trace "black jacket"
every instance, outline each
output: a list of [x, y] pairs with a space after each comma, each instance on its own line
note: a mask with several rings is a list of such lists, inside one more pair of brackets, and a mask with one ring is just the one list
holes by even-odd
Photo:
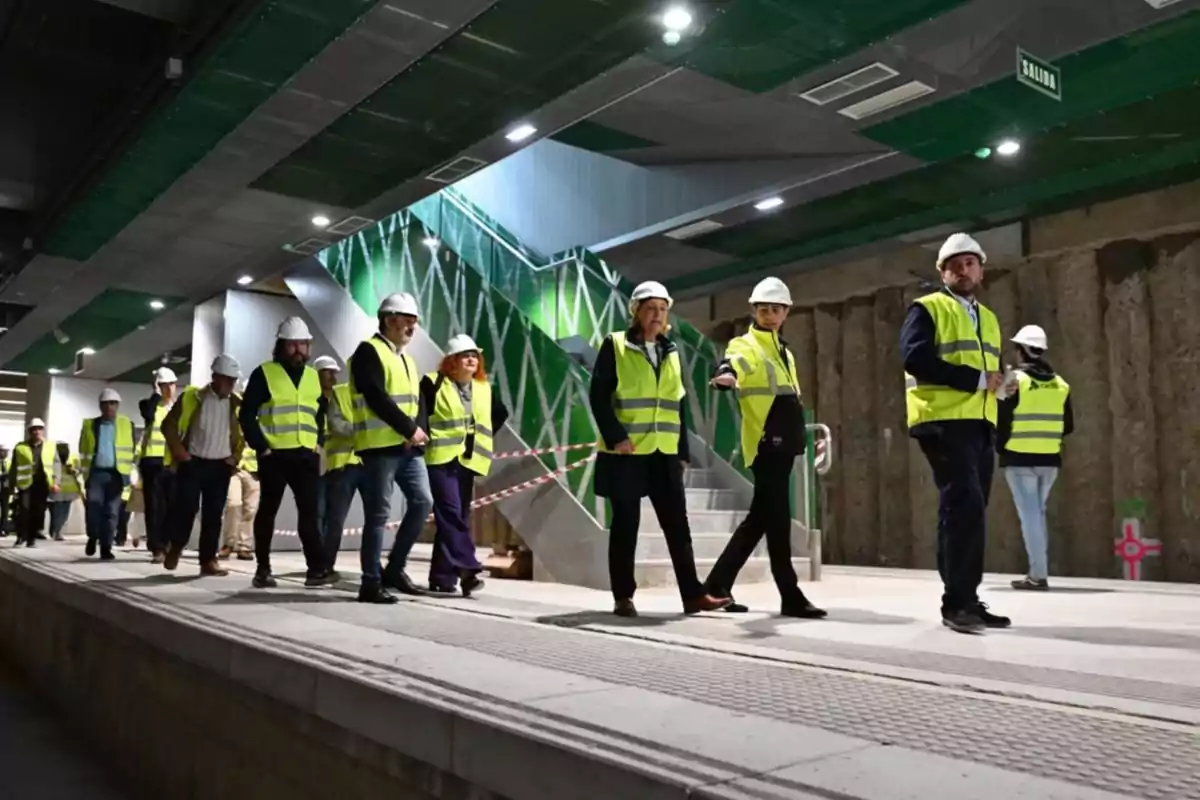
[[[1006, 449], [1012, 430], [1013, 416], [1019, 401], [1019, 391], [1014, 391], [1013, 394], [1000, 401], [999, 406], [996, 447], [1001, 467], [1062, 467], [1062, 453], [1050, 454], [1013, 453]], [[1026, 373], [1035, 381], [1050, 381], [1056, 376], [1054, 370], [1045, 360], [1035, 359], [1020, 364], [1018, 369]], [[1068, 394], [1064, 410], [1064, 438], [1074, 431], [1074, 417], [1070, 395]]]
[[[797, 455], [804, 453], [806, 448], [806, 423], [803, 404], [800, 397], [795, 395], [784, 395], [775, 397], [765, 421], [764, 432], [759, 445], [759, 452], [764, 454]], [[736, 375], [736, 371], [727, 357], [717, 364], [713, 377], [728, 374]], [[786, 352], [789, 346], [786, 340], [780, 335], [781, 354], [785, 365], [790, 363]], [[718, 391], [729, 391], [726, 387], [717, 386]]]
[[[494, 386], [491, 395], [491, 423], [494, 439], [507, 421], [509, 414]], [[440, 386], [428, 376], [421, 378], [420, 391], [422, 406], [431, 415], [436, 405], [436, 397]], [[465, 456], [469, 458], [473, 454], [474, 446], [474, 432], [467, 436], [465, 447]], [[439, 376], [439, 380], [447, 380], [449, 379]]]
[[[143, 430], [148, 431], [153, 424], [157, 410], [163, 399], [160, 393], [156, 391], [150, 396], [138, 401], [139, 413], [143, 421]], [[140, 465], [161, 465], [164, 459], [160, 456], [147, 456], [140, 459]]]
[[[263, 368], [259, 365], [251, 374], [244, 393], [239, 414], [239, 420], [247, 445], [261, 455], [269, 447], [258, 420], [258, 413], [261, 407], [272, 399]], [[319, 444], [324, 444], [325, 424], [327, 400], [322, 396], [319, 402], [316, 420]], [[299, 386], [307, 364], [297, 367], [278, 361], [281, 365], [295, 386]], [[303, 450], [303, 448], [290, 448], [279, 452], [288, 452], [292, 450]]]
[[[367, 405], [374, 414], [407, 439], [411, 438], [419, 427], [428, 433], [428, 410], [419, 390], [419, 375], [410, 375], [412, 386], [418, 397], [418, 411], [415, 418], [407, 415], [392, 401], [386, 389], [386, 374], [377, 350], [368, 341], [364, 341], [357, 348], [351, 359], [351, 373], [356, 392], [362, 395]], [[411, 447], [406, 449], [403, 444], [390, 447], [377, 448], [366, 451], [374, 455], [388, 455], [409, 452], [421, 452], [423, 448]], [[384, 339], [376, 333], [376, 338]]]

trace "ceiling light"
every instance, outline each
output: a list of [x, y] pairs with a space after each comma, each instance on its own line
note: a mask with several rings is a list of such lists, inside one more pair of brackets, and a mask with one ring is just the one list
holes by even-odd
[[755, 204], [755, 209], [761, 211], [768, 211], [779, 207], [784, 204], [783, 198], [777, 196], [762, 200]]
[[669, 46], [676, 46], [681, 40], [681, 34], [679, 31], [671, 30], [663, 32], [662, 39], [665, 44]]
[[56, 368], [50, 368], [47, 370], [49, 374], [54, 375], [60, 374], [61, 370], [60, 370]]
[[975, 157], [981, 159], [986, 159], [990, 157], [992, 153], [991, 147], [984, 147], [977, 149], [974, 153]]
[[439, 239], [435, 237], [430, 236], [423, 239], [423, 244], [427, 247], [431, 249], [437, 249], [441, 243]]
[[684, 8], [680, 6], [675, 6], [668, 9], [664, 14], [662, 18], [662, 24], [670, 31], [682, 31], [688, 28], [692, 21], [692, 15]]
[[244, 275], [237, 279], [237, 284], [241, 286], [246, 286], [252, 284], [254, 279], [250, 276]]
[[1009, 139], [1003, 141], [997, 145], [995, 152], [1002, 156], [1011, 156], [1020, 151], [1021, 147], [1020, 143], [1015, 140]]
[[95, 353], [94, 349], [87, 347], [83, 347], [77, 351], [77, 354], [90, 355], [94, 355]]
[[165, 304], [163, 301], [156, 299], [149, 301], [149, 306], [152, 310], [159, 311], [165, 309]]
[[520, 142], [534, 135], [538, 131], [535, 127], [529, 124], [522, 124], [506, 134], [506, 139], [511, 142], [515, 143]]
[[320, 214], [313, 217], [311, 221], [313, 225], [318, 228], [324, 228], [329, 226], [332, 222], [330, 218]]

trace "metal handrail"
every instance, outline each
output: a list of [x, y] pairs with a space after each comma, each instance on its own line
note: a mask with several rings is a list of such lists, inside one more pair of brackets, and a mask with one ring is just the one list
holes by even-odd
[[579, 260], [576, 256], [570, 256], [542, 265], [535, 264], [527, 256], [492, 229], [490, 225], [476, 214], [463, 202], [448, 191], [442, 190], [441, 196], [474, 222], [491, 238], [524, 263], [526, 267], [535, 272], [547, 271]]
[[822, 532], [808, 512], [810, 510], [808, 494], [810, 489], [815, 490], [815, 486], [809, 486], [813, 475], [826, 475], [832, 467], [834, 443], [831, 430], [826, 424], [813, 423], [806, 426], [806, 433], [812, 432], [814, 440], [814, 449], [813, 470], [811, 474], [806, 468], [803, 472], [803, 486], [806, 511], [805, 518], [805, 527], [807, 534], [807, 549], [810, 566], [810, 580], [817, 581], [821, 579], [823, 555], [822, 550]]

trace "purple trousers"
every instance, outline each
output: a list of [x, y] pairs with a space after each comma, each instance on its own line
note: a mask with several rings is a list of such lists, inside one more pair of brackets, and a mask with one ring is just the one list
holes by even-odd
[[475, 474], [456, 460], [446, 464], [427, 467], [433, 499], [433, 511], [436, 527], [429, 582], [431, 586], [454, 588], [463, 572], [478, 572], [483, 568], [477, 559], [469, 525], [470, 504], [473, 497]]

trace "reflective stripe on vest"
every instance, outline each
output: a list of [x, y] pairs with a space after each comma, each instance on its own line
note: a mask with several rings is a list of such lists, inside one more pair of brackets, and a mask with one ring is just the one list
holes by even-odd
[[[19, 490], [29, 489], [33, 484], [35, 469], [32, 446], [27, 442], [23, 442], [16, 445], [13, 455], [16, 473], [16, 485]], [[43, 442], [41, 449], [41, 461], [47, 482], [51, 483], [54, 473], [54, 465], [56, 454], [54, 446], [48, 442]]]
[[1048, 381], [1037, 381], [1019, 369], [1016, 373], [1019, 387], [1018, 402], [1014, 410], [1011, 432], [1005, 447], [1007, 451], [1015, 453], [1054, 455], [1061, 452], [1064, 427], [1065, 406], [1069, 395], [1069, 384], [1058, 376]]
[[[457, 458], [467, 468], [479, 475], [488, 475], [493, 453], [493, 434], [491, 414], [492, 398], [490, 384], [485, 380], [471, 380], [471, 398], [472, 418], [468, 419], [458, 387], [450, 378], [443, 378], [437, 393], [434, 408], [430, 410], [430, 440], [425, 456], [427, 464], [434, 466], [448, 463]], [[474, 432], [472, 456], [465, 459], [466, 437]], [[427, 376], [436, 386], [439, 378], [438, 372]]]
[[[634, 454], [642, 455], [660, 452], [673, 455], [678, 453], [678, 443], [681, 432], [681, 401], [685, 393], [678, 351], [673, 349], [665, 355], [657, 373], [645, 353], [639, 347], [628, 344], [624, 331], [609, 335], [613, 345], [618, 383], [612, 401], [617, 418], [624, 428], [634, 446]], [[604, 445], [603, 452], [614, 452]]]
[[[948, 363], [994, 372], [1000, 370], [1001, 336], [998, 321], [993, 313], [980, 303], [976, 306], [979, 322], [978, 332], [968, 312], [956, 298], [945, 292], [936, 292], [915, 300], [929, 312], [935, 327], [935, 340], [940, 358]], [[922, 423], [953, 420], [985, 420], [995, 425], [997, 417], [997, 405], [994, 396], [986, 390], [966, 392], [940, 385], [923, 384], [906, 374], [907, 423], [910, 428]]]
[[[131, 474], [134, 460], [135, 444], [133, 423], [127, 416], [119, 415], [115, 419], [114, 443], [115, 449], [115, 467], [119, 474], [127, 476]], [[97, 443], [95, 431], [95, 419], [84, 419], [80, 440], [80, 466], [85, 483], [96, 454]]]
[[790, 350], [783, 349], [787, 359], [786, 365], [780, 352], [781, 345], [776, 333], [753, 328], [745, 334], [732, 340], [727, 347], [726, 355], [737, 374], [739, 407], [741, 414], [741, 449], [747, 467], [753, 464], [765, 430], [766, 419], [777, 396], [800, 396], [801, 391], [794, 357]]
[[[361, 459], [354, 453], [355, 435], [340, 436], [334, 432], [331, 421], [332, 414], [326, 414], [326, 430], [325, 451], [327, 471], [337, 470], [350, 465], [361, 464]], [[341, 384], [334, 387], [331, 405], [336, 405], [338, 411], [344, 420], [352, 423], [354, 417], [351, 391], [348, 384]]]
[[162, 431], [162, 423], [171, 408], [160, 401], [155, 411], [155, 415], [150, 427], [144, 430], [140, 458], [164, 458], [166, 453], [166, 441]]
[[[384, 370], [385, 390], [391, 399], [404, 414], [413, 419], [417, 416], [419, 405], [416, 366], [409, 355], [395, 353], [389, 345], [376, 336], [367, 341], [376, 349]], [[401, 445], [408, 440], [373, 412], [355, 386], [351, 367], [351, 389], [355, 429], [355, 450], [359, 452]]]
[[282, 364], [272, 361], [261, 365], [271, 398], [260, 407], [257, 418], [268, 446], [272, 450], [316, 449], [319, 441], [317, 422], [321, 393], [319, 377], [315, 369], [305, 366], [299, 385], [294, 383]]

